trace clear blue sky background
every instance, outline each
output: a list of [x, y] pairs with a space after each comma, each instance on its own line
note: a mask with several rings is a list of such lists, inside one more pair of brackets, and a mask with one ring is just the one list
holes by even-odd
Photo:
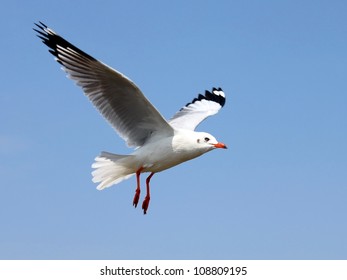
[[[347, 132], [347, 1], [66, 1], [6, 1], [2, 3], [0, 22], [1, 36], [0, 151], [0, 259], [347, 259]], [[200, 92], [215, 86], [223, 88], [227, 96], [226, 106], [217, 115], [207, 120], [197, 129], [211, 133], [219, 140], [227, 144], [230, 149], [214, 151], [195, 160], [158, 174], [152, 180], [152, 197], [148, 215], [143, 215], [141, 209], [133, 209], [132, 202], [136, 184], [134, 177], [100, 193], [91, 180], [91, 165], [95, 156], [102, 150], [118, 153], [131, 152], [84, 96], [81, 90], [68, 79], [31, 29], [39, 19], [83, 50], [130, 77], [167, 119]]]

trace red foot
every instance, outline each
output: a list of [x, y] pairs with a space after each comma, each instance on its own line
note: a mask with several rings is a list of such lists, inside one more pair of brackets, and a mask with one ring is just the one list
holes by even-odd
[[140, 167], [136, 172], [137, 185], [133, 201], [133, 207], [134, 205], [136, 209], [139, 200], [140, 194], [140, 175], [143, 169], [143, 167]]
[[150, 198], [149, 196], [146, 196], [144, 200], [142, 206], [143, 211], [144, 209], [144, 214], [148, 213], [147, 212], [148, 206], [149, 206]]
[[140, 189], [136, 189], [133, 201], [133, 205], [136, 209], [140, 196]]

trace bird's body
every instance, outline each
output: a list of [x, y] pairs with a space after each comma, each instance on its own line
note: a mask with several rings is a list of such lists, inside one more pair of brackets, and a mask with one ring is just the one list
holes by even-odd
[[185, 137], [189, 132], [185, 130], [183, 135], [182, 131], [177, 130], [173, 136], [164, 138], [156, 141], [148, 143], [147, 145], [136, 150], [134, 152], [132, 155], [135, 156], [144, 168], [143, 171], [146, 172], [154, 172], [156, 173], [172, 167], [178, 164], [183, 162], [194, 158], [204, 153], [203, 150], [205, 149], [193, 149], [194, 139], [189, 138]]
[[[94, 182], [101, 182], [98, 187], [99, 190], [103, 189], [128, 178], [141, 168], [141, 172], [151, 172], [156, 173], [197, 157], [216, 147], [209, 145], [199, 145], [202, 147], [196, 148], [197, 140], [205, 141], [204, 138], [209, 137], [211, 140], [213, 136], [202, 132], [194, 132], [186, 130], [175, 130], [175, 134], [173, 136], [165, 137], [149, 143], [144, 146], [137, 149], [130, 155], [117, 155], [105, 152], [98, 156], [93, 166], [97, 170], [93, 171]], [[200, 134], [200, 138], [195, 137]]]
[[43, 41], [50, 49], [50, 51], [68, 74], [83, 90], [85, 94], [100, 112], [110, 123], [129, 146], [137, 148], [129, 155], [120, 155], [104, 152], [95, 159], [93, 175], [93, 181], [100, 184], [96, 188], [100, 190], [118, 183], [136, 173], [137, 181], [137, 186], [133, 203], [136, 208], [140, 194], [140, 173], [151, 172], [146, 181], [147, 193], [142, 206], [145, 214], [149, 205], [150, 195], [149, 183], [152, 176], [156, 173], [197, 157], [216, 148], [227, 148], [224, 144], [219, 142], [211, 135], [207, 133], [194, 131], [197, 125], [208, 116], [216, 114], [225, 102], [225, 96], [221, 88], [213, 88], [212, 92], [206, 91], [205, 95], [200, 95], [178, 112], [167, 122], [142, 93], [134, 83], [122, 74], [97, 60], [80, 50], [58, 35], [41, 22], [35, 25], [41, 30], [36, 30]]

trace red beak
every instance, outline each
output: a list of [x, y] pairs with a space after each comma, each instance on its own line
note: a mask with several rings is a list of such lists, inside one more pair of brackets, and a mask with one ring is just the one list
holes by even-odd
[[227, 149], [227, 146], [223, 143], [219, 142], [216, 144], [214, 144], [215, 149], [216, 148], [220, 148]]

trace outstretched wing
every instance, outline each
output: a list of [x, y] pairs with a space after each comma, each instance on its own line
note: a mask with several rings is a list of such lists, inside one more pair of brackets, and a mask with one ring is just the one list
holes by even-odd
[[127, 142], [128, 146], [136, 147], [141, 146], [150, 138], [159, 135], [172, 135], [173, 129], [156, 109], [146, 98], [136, 85], [132, 81], [122, 74], [92, 57], [67, 41], [53, 31], [41, 22], [35, 25], [39, 28], [34, 30], [38, 33], [38, 37], [50, 48], [49, 52], [54, 55], [57, 61], [62, 65], [64, 70], [68, 73], [69, 78], [75, 81], [83, 90], [85, 94], [100, 112], [104, 116], [123, 139]]
[[169, 120], [169, 124], [175, 128], [193, 130], [207, 117], [215, 114], [224, 106], [225, 102], [225, 94], [221, 88], [213, 88], [211, 92], [205, 90], [205, 95], [200, 94], [193, 101], [182, 108]]

